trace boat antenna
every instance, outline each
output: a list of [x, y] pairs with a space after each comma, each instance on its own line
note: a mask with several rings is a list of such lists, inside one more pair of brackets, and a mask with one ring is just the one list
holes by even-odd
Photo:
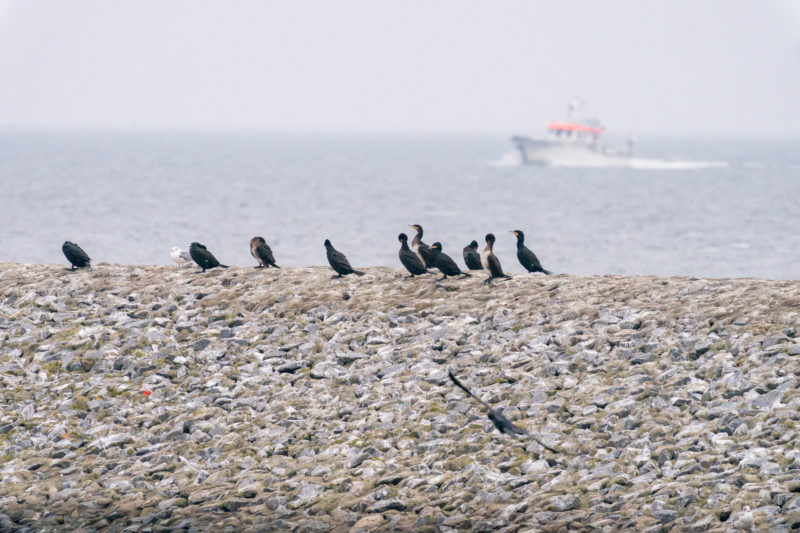
[[584, 100], [578, 96], [574, 96], [572, 100], [569, 103], [567, 109], [567, 120], [574, 120], [574, 114], [581, 106], [585, 104]]
[[636, 135], [632, 132], [629, 132], [627, 143], [627, 154], [629, 157], [633, 156], [634, 147], [637, 141]]

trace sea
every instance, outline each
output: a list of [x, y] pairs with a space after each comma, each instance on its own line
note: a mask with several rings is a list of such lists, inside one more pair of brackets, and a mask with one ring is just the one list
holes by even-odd
[[635, 168], [601, 168], [541, 167], [521, 164], [507, 135], [480, 135], [146, 131], [61, 131], [9, 130], [0, 132], [0, 261], [68, 265], [60, 249], [65, 240], [77, 242], [97, 264], [172, 264], [168, 254], [174, 245], [186, 250], [193, 240], [204, 244], [224, 264], [255, 267], [248, 248], [251, 236], [264, 236], [281, 267], [327, 265], [323, 241], [328, 238], [357, 267], [384, 266], [400, 268], [398, 233], [414, 234], [410, 224], [422, 224], [425, 243], [441, 242], [444, 251], [462, 264], [462, 248], [474, 239], [483, 247], [486, 233], [496, 234], [495, 250], [506, 272], [522, 274], [511, 230], [524, 230], [526, 242], [547, 269], [557, 273], [799, 279], [800, 275], [800, 151], [797, 139], [772, 140], [736, 138], [638, 138]]

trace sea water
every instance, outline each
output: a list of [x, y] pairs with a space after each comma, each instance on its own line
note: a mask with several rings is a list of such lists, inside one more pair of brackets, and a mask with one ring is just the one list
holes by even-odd
[[167, 132], [69, 132], [7, 131], [0, 133], [0, 261], [66, 263], [60, 248], [64, 240], [76, 241], [97, 263], [166, 264], [173, 245], [186, 249], [193, 240], [205, 244], [223, 264], [256, 265], [249, 253], [249, 239], [257, 234], [267, 239], [280, 266], [326, 265], [323, 242], [327, 237], [356, 267], [387, 266], [399, 268], [397, 234], [414, 234], [409, 224], [422, 224], [428, 245], [436, 241], [461, 264], [461, 249], [474, 238], [482, 250], [487, 232], [497, 235], [495, 250], [507, 272], [523, 272], [515, 257], [515, 239], [509, 230], [524, 230], [527, 243], [548, 270], [576, 274], [646, 274], [799, 279], [800, 271], [800, 157], [795, 142], [736, 139], [639, 139], [634, 168], [581, 168], [522, 166], [506, 136], [440, 136], [431, 135]]

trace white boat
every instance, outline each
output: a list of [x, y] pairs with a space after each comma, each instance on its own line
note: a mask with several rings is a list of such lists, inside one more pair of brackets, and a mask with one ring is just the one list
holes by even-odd
[[555, 166], [631, 166], [632, 156], [633, 140], [628, 140], [626, 150], [615, 149], [601, 144], [600, 138], [606, 129], [595, 119], [572, 120], [572, 115], [583, 102], [575, 100], [569, 104], [567, 120], [550, 122], [547, 127], [547, 135], [539, 137], [521, 135], [513, 136], [512, 141], [519, 151], [522, 163]]

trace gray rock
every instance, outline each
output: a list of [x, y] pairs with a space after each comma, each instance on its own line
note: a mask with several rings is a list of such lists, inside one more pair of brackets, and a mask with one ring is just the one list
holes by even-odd
[[404, 511], [406, 507], [403, 501], [398, 499], [390, 499], [388, 500], [382, 500], [377, 502], [370, 507], [370, 512], [377, 513], [382, 513], [391, 510], [400, 511]]
[[553, 511], [563, 512], [580, 508], [581, 504], [580, 498], [572, 495], [567, 495], [551, 498], [550, 505]]
[[661, 510], [653, 511], [652, 516], [660, 522], [664, 524], [670, 523], [678, 519], [680, 515], [677, 511], [670, 509], [665, 509]]

